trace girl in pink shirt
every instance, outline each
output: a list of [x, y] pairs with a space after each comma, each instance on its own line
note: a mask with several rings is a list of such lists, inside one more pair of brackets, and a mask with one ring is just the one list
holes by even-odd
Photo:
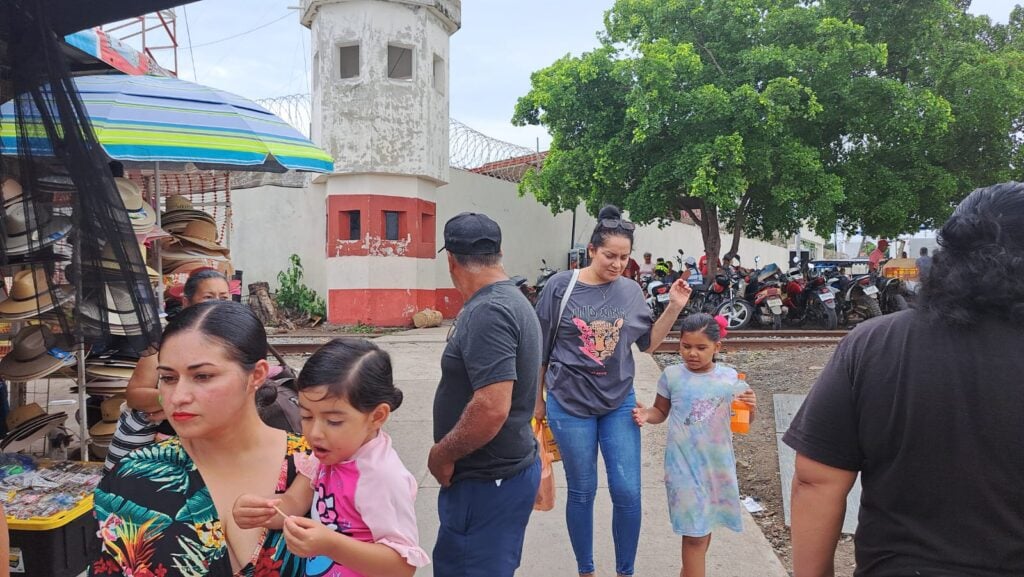
[[[413, 575], [416, 569], [429, 563], [428, 555], [420, 548], [414, 506], [417, 484], [392, 447], [391, 439], [381, 428], [402, 400], [402, 392], [394, 386], [389, 355], [365, 339], [335, 339], [315, 352], [305, 364], [296, 382], [304, 437], [312, 448], [312, 454], [295, 460], [299, 475], [285, 494], [270, 498], [253, 495], [240, 496], [233, 507], [234, 520], [242, 529], [255, 527], [282, 528], [290, 552], [307, 557], [306, 575], [313, 577], [373, 577], [379, 575]], [[312, 519], [304, 517], [312, 504]]]

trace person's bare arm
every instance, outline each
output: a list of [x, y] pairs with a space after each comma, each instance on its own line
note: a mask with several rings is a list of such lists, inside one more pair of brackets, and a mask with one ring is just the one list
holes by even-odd
[[157, 387], [157, 377], [158, 355], [154, 353], [140, 358], [127, 385], [126, 394], [126, 402], [129, 407], [136, 410], [152, 414], [161, 413], [162, 408], [159, 402], [159, 391]]
[[856, 472], [828, 466], [797, 453], [796, 466], [792, 487], [791, 538], [792, 542], [794, 577], [834, 577], [834, 556], [845, 513], [847, 496], [857, 476]]
[[692, 291], [686, 280], [675, 280], [670, 289], [670, 301], [662, 315], [657, 320], [652, 328], [650, 344], [645, 352], [653, 354], [662, 343], [688, 302]]
[[644, 407], [639, 401], [633, 411], [634, 420], [639, 427], [645, 424], [659, 424], [667, 420], [671, 407], [671, 400], [659, 394], [651, 407]]
[[447, 486], [454, 471], [454, 463], [485, 445], [495, 437], [507, 420], [511, 406], [513, 381], [501, 381], [477, 389], [453, 429], [443, 438], [431, 448], [428, 463], [428, 468], [442, 486]]

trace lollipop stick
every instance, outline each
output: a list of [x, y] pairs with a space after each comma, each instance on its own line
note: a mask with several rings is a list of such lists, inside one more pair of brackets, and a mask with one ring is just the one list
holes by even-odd
[[290, 516], [285, 513], [278, 507], [276, 505], [272, 505], [273, 508], [283, 517], [287, 519]]

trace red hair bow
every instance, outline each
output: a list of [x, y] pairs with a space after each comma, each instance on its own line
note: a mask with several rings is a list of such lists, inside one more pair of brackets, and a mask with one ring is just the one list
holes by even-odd
[[727, 328], [728, 326], [728, 321], [725, 317], [721, 315], [716, 315], [714, 319], [718, 325], [720, 330], [720, 336], [723, 338], [727, 336], [728, 332]]

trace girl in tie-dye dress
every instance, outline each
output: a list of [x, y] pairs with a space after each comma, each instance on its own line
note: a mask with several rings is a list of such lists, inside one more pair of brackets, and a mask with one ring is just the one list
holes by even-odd
[[681, 327], [680, 350], [683, 363], [667, 367], [659, 380], [656, 400], [652, 407], [637, 406], [633, 413], [637, 424], [670, 422], [665, 455], [665, 477], [671, 522], [675, 532], [682, 536], [683, 565], [686, 577], [702, 577], [712, 528], [723, 526], [738, 532], [743, 529], [730, 426], [731, 403], [736, 398], [749, 404], [753, 419], [756, 403], [754, 392], [738, 379], [736, 370], [715, 364], [714, 357], [721, 347], [720, 339], [725, 335], [725, 319], [704, 314], [686, 316]]

